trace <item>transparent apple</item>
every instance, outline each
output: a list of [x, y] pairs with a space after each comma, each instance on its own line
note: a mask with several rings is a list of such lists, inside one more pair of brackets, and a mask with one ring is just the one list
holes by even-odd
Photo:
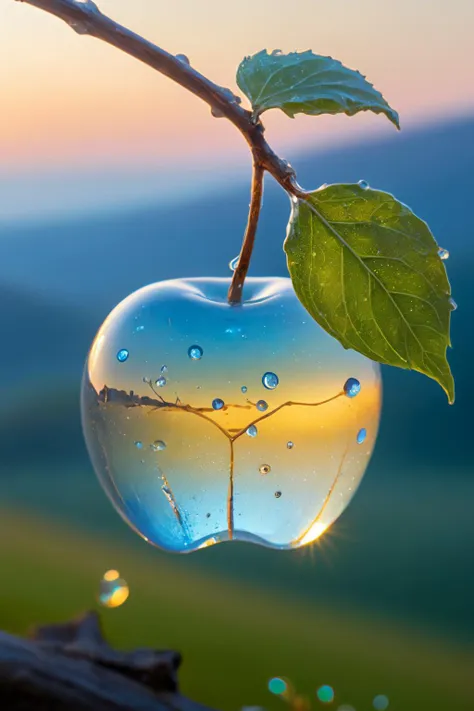
[[289, 278], [246, 279], [243, 304], [230, 306], [226, 301], [229, 279], [164, 280], [131, 294], [110, 313], [96, 336], [86, 363], [82, 392], [82, 419], [87, 446], [97, 475], [117, 510], [129, 525], [147, 541], [169, 551], [187, 552], [228, 540], [243, 540], [279, 549], [297, 548], [317, 539], [345, 509], [359, 485], [375, 444], [381, 405], [380, 367], [361, 355], [345, 349], [314, 322], [297, 299]]

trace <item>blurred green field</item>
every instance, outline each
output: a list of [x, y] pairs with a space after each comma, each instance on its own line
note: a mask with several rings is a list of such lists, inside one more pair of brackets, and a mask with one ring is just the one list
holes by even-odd
[[192, 568], [183, 568], [182, 559], [158, 557], [152, 548], [136, 549], [66, 527], [26, 513], [2, 509], [0, 517], [0, 627], [14, 633], [24, 633], [34, 624], [65, 620], [94, 606], [100, 577], [108, 568], [117, 568], [130, 584], [130, 599], [120, 608], [101, 612], [106, 635], [113, 644], [130, 648], [136, 646], [168, 647], [181, 651], [185, 659], [180, 676], [183, 693], [223, 711], [259, 704], [269, 709], [283, 708], [280, 700], [270, 695], [266, 687], [269, 677], [283, 674], [295, 682], [299, 690], [313, 697], [320, 684], [331, 684], [336, 690], [335, 704], [350, 703], [359, 711], [371, 708], [371, 698], [382, 692], [391, 698], [390, 711], [470, 711], [474, 708], [473, 655], [467, 648], [421, 634], [415, 630], [336, 605], [312, 606], [277, 591], [270, 595], [251, 583], [230, 581]]

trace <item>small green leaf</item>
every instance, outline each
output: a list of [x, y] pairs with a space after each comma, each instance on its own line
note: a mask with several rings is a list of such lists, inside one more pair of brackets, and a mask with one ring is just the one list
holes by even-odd
[[438, 254], [439, 248], [426, 223], [390, 194], [368, 188], [366, 182], [357, 184], [324, 186], [303, 199], [294, 199], [285, 246], [289, 270], [297, 296], [314, 319], [346, 348], [351, 348], [378, 362], [419, 371], [436, 380], [445, 389], [450, 402], [454, 402], [454, 382], [445, 352], [450, 344], [450, 315], [454, 305], [444, 264]]
[[383, 113], [399, 129], [399, 118], [397, 112], [393, 110], [378, 91], [357, 71], [349, 69], [337, 60], [310, 52], [283, 54], [278, 51], [268, 54], [267, 49], [262, 51], [242, 61], [237, 72], [237, 84], [251, 102], [255, 118], [268, 109], [279, 108], [292, 118], [298, 113], [313, 115], [344, 113], [351, 116], [358, 112], [370, 110], [375, 113]]

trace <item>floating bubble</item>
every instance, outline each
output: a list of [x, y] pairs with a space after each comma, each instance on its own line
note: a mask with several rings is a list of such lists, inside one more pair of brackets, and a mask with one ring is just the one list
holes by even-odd
[[162, 376], [156, 380], [155, 385], [159, 388], [163, 387], [166, 385], [167, 381], [165, 377]]
[[317, 696], [319, 700], [323, 703], [332, 703], [334, 700], [334, 695], [335, 697], [334, 691], [332, 687], [328, 685], [322, 685], [317, 691]]
[[256, 404], [257, 409], [262, 412], [266, 411], [268, 408], [268, 404], [267, 402], [263, 400], [259, 400]]
[[439, 256], [441, 260], [446, 260], [449, 258], [450, 254], [448, 250], [443, 248], [439, 248], [438, 252], [438, 256]]
[[293, 449], [294, 445], [295, 444], [291, 441], [288, 441], [286, 447], [287, 445], [287, 449]]
[[124, 603], [129, 596], [129, 588], [125, 580], [121, 579], [118, 570], [109, 570], [104, 575], [100, 582], [98, 599], [99, 603], [105, 607], [110, 608], [118, 607]]
[[248, 388], [246, 387], [248, 386], [242, 386], [241, 388], [241, 392], [245, 394], [246, 393], [247, 393]]
[[366, 190], [370, 187], [368, 182], [364, 180], [359, 180], [358, 183], [359, 187], [363, 190]]
[[257, 436], [258, 432], [258, 430], [256, 426], [254, 425], [252, 425], [247, 428], [246, 433], [249, 436], [253, 438]]
[[275, 677], [270, 679], [268, 683], [268, 688], [271, 693], [275, 695], [282, 695], [286, 693], [288, 689], [288, 685], [286, 681], [279, 677]]
[[361, 428], [358, 433], [356, 439], [358, 444], [361, 444], [366, 440], [367, 432], [366, 428]]
[[383, 695], [377, 695], [373, 700], [372, 704], [374, 709], [377, 711], [385, 711], [389, 706], [389, 700], [387, 696]]
[[126, 349], [122, 349], [118, 351], [117, 356], [116, 356], [118, 361], [122, 363], [126, 361], [129, 357], [129, 351]]
[[199, 360], [202, 358], [203, 354], [203, 349], [198, 345], [193, 345], [189, 347], [188, 351], [188, 355], [191, 360]]
[[220, 410], [225, 407], [224, 406], [225, 404], [223, 400], [219, 398], [215, 398], [212, 402], [212, 408], [215, 410]]
[[236, 272], [235, 271], [238, 265], [240, 257], [240, 255], [238, 255], [238, 256], [232, 259], [229, 263], [229, 267], [232, 272]]
[[275, 373], [271, 372], [266, 372], [262, 377], [262, 382], [265, 388], [271, 390], [275, 389], [279, 383], [279, 378]]
[[166, 449], [166, 443], [162, 440], [157, 440], [152, 443], [151, 448], [155, 451], [162, 451]]
[[276, 499], [277, 498], [280, 498], [282, 496], [282, 492], [280, 491], [276, 491], [274, 495]]
[[269, 474], [271, 470], [271, 466], [267, 464], [262, 464], [259, 468], [259, 470], [260, 474], [265, 475]]
[[355, 378], [351, 377], [345, 382], [344, 387], [344, 392], [347, 397], [352, 398], [356, 397], [360, 393], [361, 387], [361, 383]]
[[140, 441], [135, 441], [135, 443], [134, 443], [136, 448], [138, 449], [142, 449], [143, 447], [143, 443]]

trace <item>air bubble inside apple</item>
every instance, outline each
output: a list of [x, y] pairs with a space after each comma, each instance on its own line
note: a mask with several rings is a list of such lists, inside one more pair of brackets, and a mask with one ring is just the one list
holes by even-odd
[[[201, 278], [164, 281], [136, 291], [119, 304], [106, 319], [95, 338], [86, 363], [82, 391], [82, 422], [89, 454], [102, 485], [123, 519], [147, 541], [169, 551], [188, 552], [223, 541], [241, 540], [281, 549], [297, 548], [318, 538], [345, 509], [355, 492], [368, 463], [376, 439], [381, 400], [380, 367], [354, 351], [346, 350], [313, 321], [296, 297], [289, 278], [247, 278], [242, 305], [227, 304], [228, 279]], [[361, 382], [356, 396], [348, 397], [343, 385], [351, 378]], [[362, 444], [357, 441], [362, 427], [367, 432]]]

